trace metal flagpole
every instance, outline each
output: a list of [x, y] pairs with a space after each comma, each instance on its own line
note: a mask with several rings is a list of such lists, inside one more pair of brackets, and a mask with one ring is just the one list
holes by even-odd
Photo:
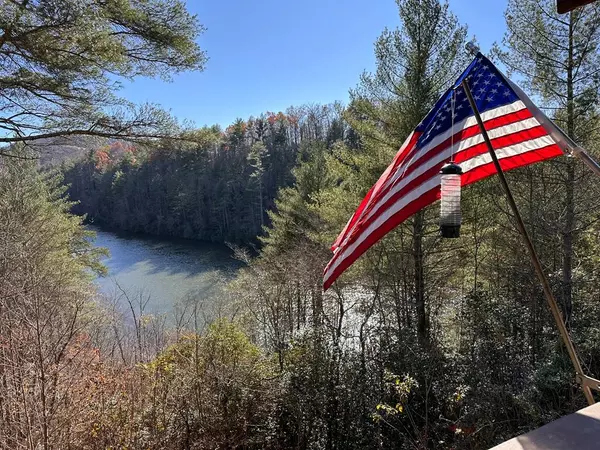
[[[597, 175], [600, 176], [600, 164], [595, 160], [582, 148], [576, 143], [561, 129], [553, 122], [530, 100], [528, 96], [524, 94], [521, 88], [501, 73], [500, 74], [516, 93], [521, 100], [534, 116], [546, 129], [552, 137], [559, 145], [563, 150], [568, 148], [571, 152], [569, 156], [577, 157]], [[471, 55], [476, 56], [480, 50], [472, 40], [466, 44], [466, 49]]]
[[505, 175], [496, 155], [467, 82], [466, 78], [462, 84], [478, 124], [480, 130], [486, 144], [511, 209], [516, 219], [518, 229], [523, 238], [529, 253], [535, 270], [542, 285], [545, 296], [560, 334], [576, 372], [576, 380], [581, 386], [584, 394], [590, 406], [595, 403], [591, 388], [600, 391], [600, 381], [586, 376], [583, 371], [581, 364], [574, 347], [549, 284], [534, 246], [525, 226], [506, 179]]
[[559, 145], [563, 149], [570, 149], [570, 156], [574, 156], [578, 158], [597, 175], [600, 176], [600, 164], [596, 161], [582, 148], [578, 145], [561, 129], [544, 114], [515, 83], [502, 75], [503, 77], [517, 94], [526, 107], [531, 111], [536, 119], [546, 128], [549, 133]]

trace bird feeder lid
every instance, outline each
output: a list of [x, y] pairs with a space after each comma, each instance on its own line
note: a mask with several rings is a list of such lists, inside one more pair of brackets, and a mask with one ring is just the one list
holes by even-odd
[[445, 164], [442, 168], [440, 173], [444, 175], [453, 174], [462, 174], [462, 168], [458, 165], [452, 162]]

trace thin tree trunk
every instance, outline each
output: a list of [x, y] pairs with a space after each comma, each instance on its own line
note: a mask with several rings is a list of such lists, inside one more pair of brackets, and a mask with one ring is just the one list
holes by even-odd
[[[574, 161], [571, 159], [567, 159], [566, 163], [565, 210], [565, 220], [562, 245], [563, 249], [562, 311], [566, 326], [570, 328], [572, 312], [572, 268], [574, 221], [574, 194], [575, 172]], [[573, 12], [571, 12], [569, 18], [569, 51], [567, 73], [567, 132], [570, 138], [574, 138], [575, 130], [573, 100], [574, 102], [573, 85]]]
[[425, 297], [424, 264], [424, 258], [422, 246], [423, 244], [424, 222], [424, 212], [420, 211], [414, 216], [413, 229], [413, 247], [414, 269], [414, 290], [417, 319], [417, 334], [420, 342], [424, 345], [427, 341], [428, 329], [428, 323], [426, 310]]

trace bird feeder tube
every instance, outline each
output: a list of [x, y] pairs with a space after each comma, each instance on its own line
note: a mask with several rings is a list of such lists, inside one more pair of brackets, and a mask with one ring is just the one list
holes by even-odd
[[460, 237], [460, 229], [462, 220], [461, 209], [461, 180], [462, 170], [460, 166], [451, 162], [443, 166], [441, 170], [441, 197], [440, 220], [440, 233], [443, 238], [456, 238]]

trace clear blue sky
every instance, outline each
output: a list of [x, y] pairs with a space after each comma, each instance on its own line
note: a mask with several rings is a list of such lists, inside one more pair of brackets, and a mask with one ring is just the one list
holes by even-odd
[[[160, 104], [179, 118], [193, 121], [197, 126], [217, 124], [226, 126], [238, 117], [245, 119], [263, 112], [284, 110], [289, 106], [307, 103], [328, 103], [337, 100], [347, 102], [349, 89], [357, 85], [361, 72], [372, 70], [375, 64], [373, 44], [385, 27], [396, 28], [399, 24], [395, 0], [264, 0], [253, 2], [246, 0], [187, 0], [189, 10], [197, 15], [207, 30], [198, 41], [210, 58], [204, 72], [180, 74], [170, 84], [159, 80], [137, 79], [132, 84], [126, 83], [121, 95], [135, 102], [151, 102]], [[506, 0], [450, 0], [450, 6], [461, 22], [468, 25], [470, 36], [476, 36], [483, 52], [488, 51], [494, 41], [500, 41], [505, 28], [503, 13], [506, 5]]]

